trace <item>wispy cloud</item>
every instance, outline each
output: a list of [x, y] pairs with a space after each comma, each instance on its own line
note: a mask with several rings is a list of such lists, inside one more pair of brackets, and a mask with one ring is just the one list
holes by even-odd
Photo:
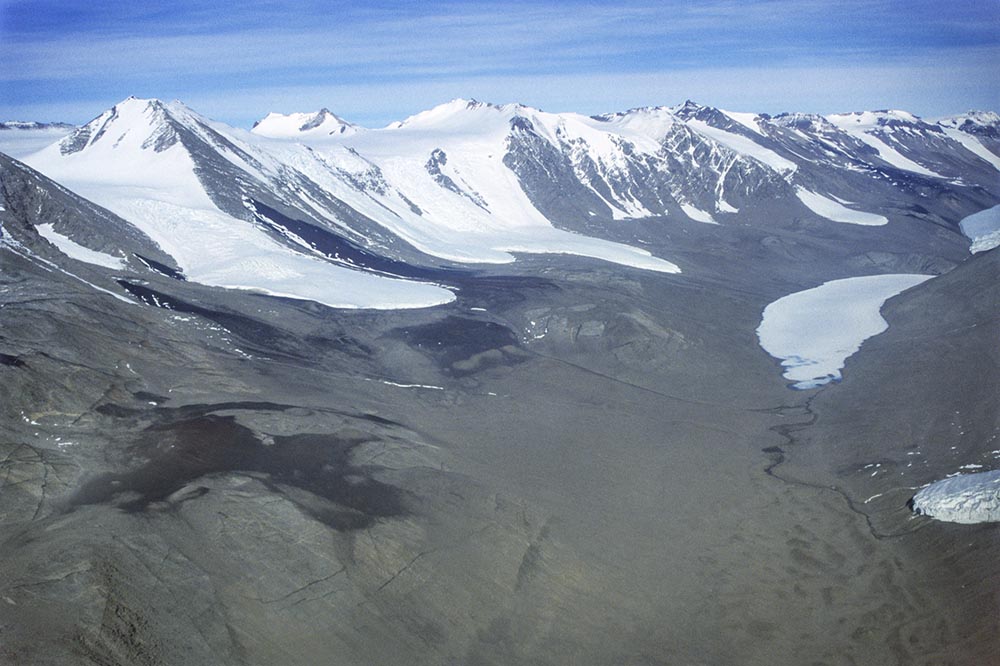
[[[430, 2], [426, 3], [370, 2], [215, 2], [134, 3], [117, 0], [85, 4], [64, 0], [0, 1], [0, 110], [118, 97], [132, 93], [200, 99], [239, 98], [243, 105], [218, 104], [225, 120], [244, 122], [277, 102], [287, 108], [292, 91], [311, 91], [294, 105], [303, 107], [324, 90], [341, 101], [340, 113], [369, 104], [365, 117], [384, 119], [420, 109], [401, 102], [423, 103], [430, 91], [496, 99], [532, 101], [529, 93], [550, 106], [569, 107], [571, 102], [608, 109], [645, 103], [653, 90], [673, 89], [664, 104], [686, 96], [715, 102], [743, 99], [770, 108], [782, 101], [816, 107], [836, 89], [845, 108], [861, 103], [860, 89], [907, 90], [904, 101], [931, 103], [933, 88], [966, 94], [967, 104], [1000, 106], [995, 83], [980, 81], [979, 91], [969, 94], [967, 79], [1000, 62], [1000, 3], [955, 3], [942, 13], [939, 3], [926, 0], [845, 0], [835, 5], [824, 0], [665, 2]], [[935, 77], [921, 98], [905, 82], [930, 69], [960, 78]], [[629, 87], [615, 81], [645, 81]], [[847, 76], [854, 88], [839, 84]], [[800, 73], [793, 84], [788, 72]]]

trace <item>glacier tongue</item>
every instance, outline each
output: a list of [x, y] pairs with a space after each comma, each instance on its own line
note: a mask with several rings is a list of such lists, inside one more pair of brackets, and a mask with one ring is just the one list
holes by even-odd
[[928, 516], [942, 521], [968, 524], [990, 522], [1000, 522], [1000, 470], [958, 475], [931, 484], [920, 490], [912, 499], [912, 508], [916, 513]]

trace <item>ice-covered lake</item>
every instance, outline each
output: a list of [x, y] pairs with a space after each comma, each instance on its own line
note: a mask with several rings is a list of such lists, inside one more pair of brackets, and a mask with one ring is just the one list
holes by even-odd
[[782, 376], [793, 382], [792, 387], [799, 389], [815, 388], [840, 378], [846, 359], [858, 351], [865, 340], [886, 330], [889, 324], [880, 315], [881, 306], [890, 298], [934, 276], [908, 273], [857, 277], [830, 281], [814, 288], [790, 294], [771, 303], [764, 310], [757, 334], [762, 348], [775, 358], [780, 359], [785, 370]]

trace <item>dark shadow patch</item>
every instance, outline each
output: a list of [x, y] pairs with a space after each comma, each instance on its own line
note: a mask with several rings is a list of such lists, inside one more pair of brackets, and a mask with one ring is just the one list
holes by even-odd
[[99, 414], [116, 418], [127, 418], [141, 414], [145, 411], [141, 409], [130, 408], [111, 403], [106, 403], [96, 407], [95, 411]]
[[182, 313], [198, 315], [216, 323], [243, 340], [268, 350], [279, 350], [292, 354], [293, 345], [291, 336], [270, 325], [243, 315], [214, 310], [191, 304], [176, 297], [126, 280], [117, 280], [118, 284], [145, 304]]
[[[295, 408], [294, 406], [260, 401], [234, 401], [218, 403], [198, 403], [174, 407], [160, 407], [152, 409], [126, 407], [113, 403], [105, 403], [96, 407], [95, 411], [100, 414], [118, 418], [127, 418], [140, 415], [154, 414], [162, 421], [194, 418], [220, 411], [284, 411]], [[142, 392], [134, 394], [137, 398]], [[152, 396], [156, 394], [144, 394]]]
[[354, 337], [347, 335], [341, 335], [334, 338], [317, 336], [308, 336], [304, 339], [306, 344], [311, 348], [322, 350], [331, 350], [344, 353], [357, 358], [371, 358], [374, 354], [374, 349]]
[[372, 414], [359, 414], [359, 418], [363, 419], [376, 424], [388, 426], [402, 426], [401, 423]]
[[451, 315], [435, 322], [418, 326], [395, 329], [391, 334], [432, 357], [443, 367], [449, 368], [452, 364], [491, 350], [498, 350], [504, 347], [517, 346], [518, 339], [512, 330], [494, 322], [465, 318]]
[[[349, 530], [367, 527], [380, 518], [399, 516], [405, 513], [403, 490], [372, 478], [379, 467], [354, 465], [351, 461], [351, 452], [369, 439], [361, 435], [305, 434], [273, 438], [273, 442], [266, 445], [248, 428], [237, 423], [234, 417], [209, 414], [147, 427], [140, 442], [129, 449], [128, 453], [143, 463], [131, 470], [115, 474], [104, 474], [86, 481], [72, 498], [71, 505], [111, 504], [127, 512], [143, 512], [155, 503], [163, 502], [199, 479], [225, 473], [257, 474], [270, 489], [285, 496], [306, 513], [337, 530]], [[175, 498], [186, 502], [205, 490], [194, 494], [186, 492]], [[293, 488], [308, 494], [290, 492]]]
[[0, 354], [0, 365], [11, 367], [20, 368], [27, 367], [27, 364], [17, 356], [1, 353]]
[[149, 268], [166, 276], [181, 281], [187, 281], [182, 272], [167, 265], [134, 252], [133, 255]]
[[292, 218], [258, 201], [250, 200], [256, 212], [256, 219], [272, 231], [287, 238], [290, 234], [296, 236], [312, 248], [334, 262], [349, 267], [398, 277], [424, 280], [445, 281], [464, 275], [469, 275], [468, 271], [440, 266], [419, 266], [382, 256], [366, 249], [332, 232], [306, 222]]
[[154, 402], [158, 404], [166, 402], [171, 399], [168, 397], [153, 393], [144, 391], [138, 391], [133, 393], [133, 397], [137, 400], [145, 402]]
[[454, 282], [458, 285], [461, 299], [467, 303], [492, 307], [507, 307], [511, 305], [524, 302], [533, 297], [538, 297], [553, 292], [558, 292], [559, 288], [552, 280], [531, 276], [475, 275], [477, 276], [467, 276]]

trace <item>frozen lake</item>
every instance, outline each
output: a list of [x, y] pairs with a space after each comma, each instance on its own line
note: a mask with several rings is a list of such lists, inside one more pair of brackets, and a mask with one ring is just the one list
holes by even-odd
[[840, 378], [846, 359], [858, 351], [865, 340], [886, 330], [889, 326], [879, 313], [886, 300], [932, 277], [928, 275], [908, 274], [890, 274], [849, 278], [831, 281], [814, 288], [790, 294], [771, 303], [764, 309], [761, 323], [757, 330], [760, 345], [772, 356], [782, 361], [783, 375], [797, 389], [815, 388]]

